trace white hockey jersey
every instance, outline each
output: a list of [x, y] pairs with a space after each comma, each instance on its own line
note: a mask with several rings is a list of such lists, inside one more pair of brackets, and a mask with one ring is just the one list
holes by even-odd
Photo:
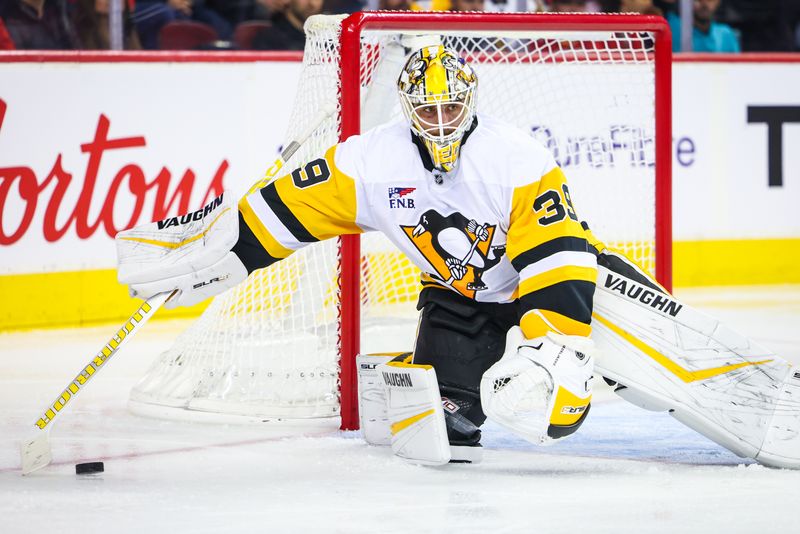
[[344, 234], [381, 231], [423, 271], [422, 284], [440, 286], [481, 302], [509, 302], [519, 299], [521, 306], [521, 325], [528, 338], [541, 336], [549, 330], [575, 335], [589, 336], [593, 293], [597, 272], [595, 251], [573, 208], [565, 177], [548, 150], [523, 131], [480, 113], [462, 145], [459, 167], [449, 174], [435, 174], [425, 148], [412, 134], [405, 120], [390, 123], [331, 147], [323, 157], [313, 160], [240, 200], [242, 239], [252, 240], [253, 257], [242, 259], [250, 270], [268, 265], [313, 242]]

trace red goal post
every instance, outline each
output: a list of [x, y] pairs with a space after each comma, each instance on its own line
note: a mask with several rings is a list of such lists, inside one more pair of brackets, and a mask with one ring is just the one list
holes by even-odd
[[[466, 13], [436, 12], [368, 12], [353, 14], [342, 22], [340, 41], [340, 86], [341, 122], [340, 141], [361, 132], [361, 68], [353, 68], [361, 63], [362, 34], [366, 30], [380, 30], [401, 32], [457, 30], [501, 31], [506, 32], [535, 30], [555, 32], [586, 31], [617, 32], [647, 32], [653, 35], [655, 126], [655, 275], [661, 284], [671, 290], [672, 279], [671, 248], [671, 41], [669, 28], [664, 18], [655, 16], [610, 14]], [[360, 267], [361, 257], [359, 236], [343, 236], [341, 248], [341, 353], [340, 372], [341, 394], [341, 429], [358, 429], [358, 406], [355, 359], [360, 349]], [[603, 50], [598, 53], [639, 54], [637, 50]]]

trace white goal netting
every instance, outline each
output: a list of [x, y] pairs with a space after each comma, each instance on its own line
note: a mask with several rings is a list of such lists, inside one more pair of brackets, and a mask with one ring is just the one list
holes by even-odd
[[[407, 53], [418, 46], [440, 42], [455, 49], [471, 63], [479, 76], [478, 112], [497, 116], [529, 132], [552, 151], [568, 178], [578, 213], [606, 243], [623, 250], [651, 273], [655, 268], [655, 90], [654, 35], [646, 31], [575, 30], [566, 31], [529, 29], [509, 31], [472, 24], [469, 31], [459, 29], [457, 17], [434, 30], [417, 30], [410, 17], [407, 31], [370, 30], [368, 24], [360, 34], [360, 62], [342, 62], [340, 51], [341, 16], [314, 16], [307, 23], [303, 71], [286, 140], [292, 140], [328, 101], [336, 104], [340, 113], [327, 119], [286, 165], [287, 172], [339, 141], [342, 113], [340, 78], [341, 69], [359, 73], [361, 126], [362, 130], [396, 117], [401, 112], [394, 85]], [[161, 355], [131, 393], [131, 408], [140, 413], [185, 418], [194, 413], [252, 417], [256, 420], [337, 416], [341, 391], [353, 386], [339, 381], [340, 298], [339, 267], [341, 260], [338, 243], [333, 240], [313, 245], [268, 268], [252, 274], [245, 284], [216, 298], [199, 320], [178, 338], [173, 348]], [[413, 345], [419, 272], [381, 236], [370, 234], [361, 237], [361, 344], [363, 352], [409, 350]]]

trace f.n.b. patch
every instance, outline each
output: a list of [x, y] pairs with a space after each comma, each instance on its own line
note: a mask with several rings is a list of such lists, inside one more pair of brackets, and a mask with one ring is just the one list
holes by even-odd
[[416, 188], [410, 187], [390, 187], [388, 189], [389, 207], [393, 209], [400, 208], [413, 209], [415, 206], [414, 199], [407, 196], [415, 191]]

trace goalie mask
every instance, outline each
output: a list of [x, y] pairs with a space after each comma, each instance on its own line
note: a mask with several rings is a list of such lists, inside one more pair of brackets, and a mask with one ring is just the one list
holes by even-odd
[[474, 92], [477, 86], [477, 78], [471, 67], [453, 51], [440, 45], [422, 48], [411, 55], [399, 77], [398, 88], [404, 114], [410, 122], [413, 133], [421, 139], [430, 155], [435, 168], [444, 172], [449, 172], [456, 168], [464, 134], [471, 127], [475, 114]]

